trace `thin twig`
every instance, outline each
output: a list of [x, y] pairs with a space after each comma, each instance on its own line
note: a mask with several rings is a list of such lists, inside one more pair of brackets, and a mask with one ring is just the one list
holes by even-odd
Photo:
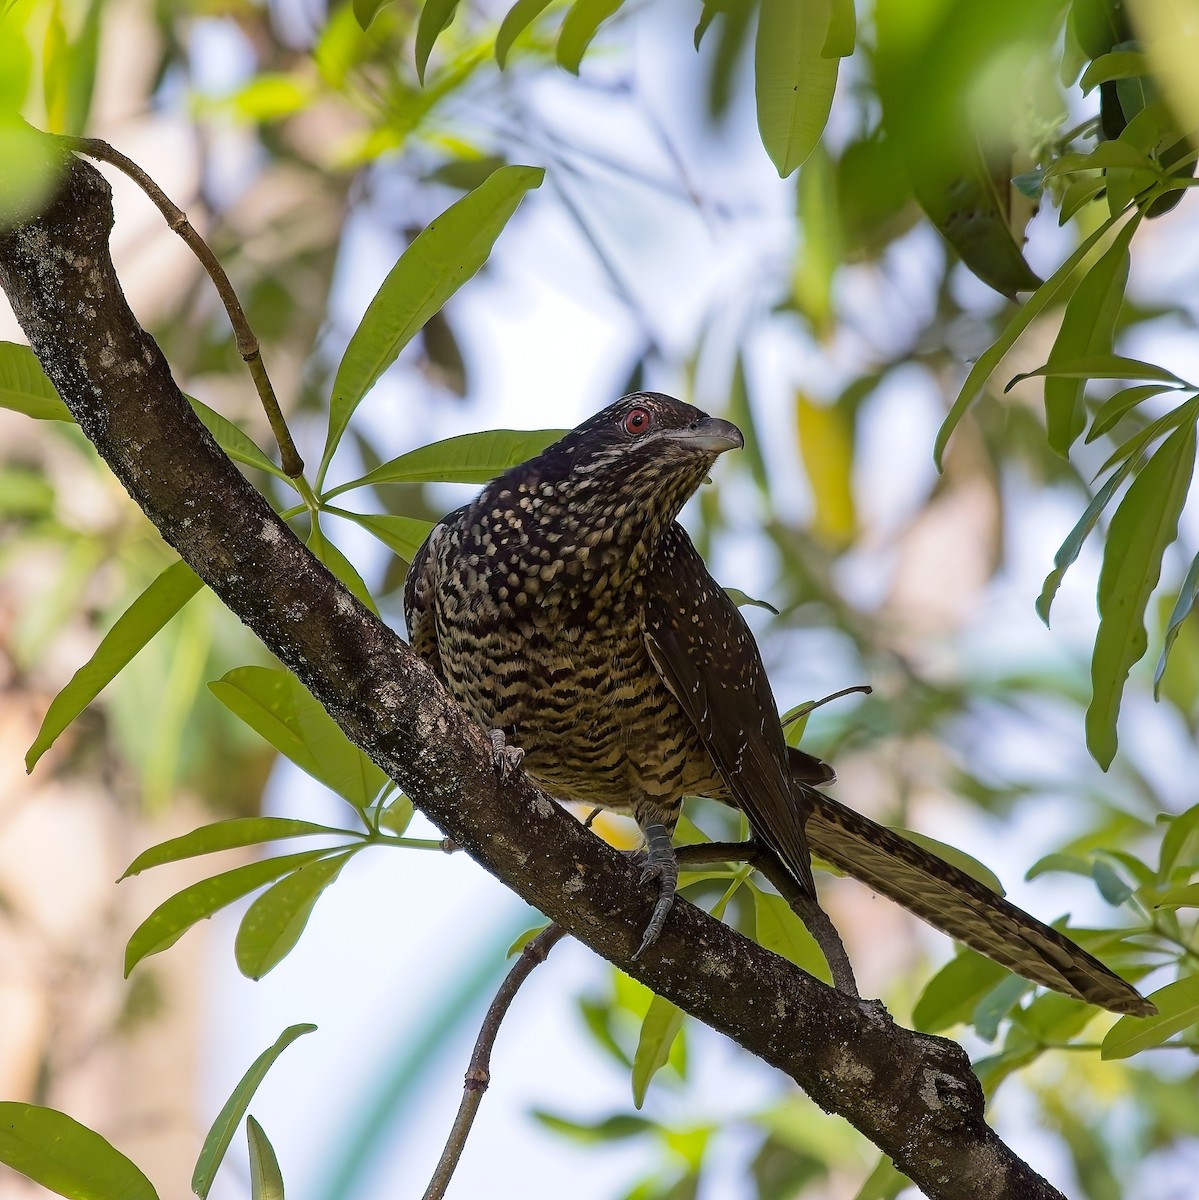
[[463, 1096], [445, 1147], [422, 1200], [442, 1200], [461, 1156], [483, 1095], [490, 1082], [489, 1070], [491, 1050], [506, 1012], [520, 987], [535, 967], [544, 961], [552, 947], [564, 936], [566, 930], [552, 923], [528, 943], [502, 983], [486, 1013], [466, 1072]]
[[107, 163], [115, 167], [137, 183], [164, 216], [168, 225], [191, 249], [214, 283], [229, 317], [239, 354], [246, 362], [280, 450], [282, 471], [292, 480], [301, 478], [304, 466], [285, 421], [262, 359], [260, 347], [229, 279], [218, 259], [189, 221], [185, 213], [171, 200], [145, 171], [125, 155], [101, 139], [62, 135], [55, 139], [67, 149]]
[[782, 724], [785, 729], [802, 718], [806, 717], [814, 710], [832, 701], [857, 693], [868, 695], [872, 693], [873, 689], [870, 685], [856, 685], [845, 688], [819, 699], [802, 704], [782, 719]]
[[680, 866], [690, 867], [714, 863], [741, 861], [753, 866], [765, 876], [809, 930], [828, 964], [835, 989], [854, 998], [860, 998], [853, 970], [838, 931], [815, 899], [806, 895], [775, 853], [761, 841], [751, 840], [746, 842], [712, 842], [676, 847], [676, 855]]

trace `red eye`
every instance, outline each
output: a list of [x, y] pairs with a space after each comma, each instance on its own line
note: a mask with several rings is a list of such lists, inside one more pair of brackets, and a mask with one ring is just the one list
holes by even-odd
[[624, 430], [635, 437], [648, 431], [652, 423], [651, 415], [647, 409], [638, 407], [631, 410], [624, 419]]

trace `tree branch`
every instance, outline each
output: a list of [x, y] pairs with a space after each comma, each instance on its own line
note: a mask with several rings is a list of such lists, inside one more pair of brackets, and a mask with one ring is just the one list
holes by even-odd
[[471, 1129], [483, 1095], [490, 1082], [490, 1055], [501, 1024], [518, 990], [536, 967], [545, 960], [552, 948], [566, 933], [561, 927], [551, 924], [525, 945], [519, 957], [506, 976], [485, 1015], [465, 1076], [463, 1097], [444, 1149], [422, 1200], [441, 1200], [455, 1171]]
[[881, 1007], [839, 994], [685, 902], [677, 902], [656, 945], [640, 959], [632, 959], [652, 903], [630, 863], [560, 809], [523, 776], [501, 785], [491, 764], [490, 743], [398, 636], [368, 611], [311, 555], [211, 439], [178, 390], [157, 344], [139, 327], [123, 296], [107, 247], [113, 219], [108, 185], [92, 167], [74, 160], [54, 201], [37, 217], [0, 235], [0, 283], [51, 380], [91, 441], [158, 530], [231, 610], [305, 683], [351, 738], [397, 781], [414, 803], [468, 854], [571, 935], [686, 1011], [792, 1077], [820, 1106], [851, 1121], [933, 1200], [1061, 1197], [986, 1126], [982, 1090], [958, 1044], [899, 1028]]

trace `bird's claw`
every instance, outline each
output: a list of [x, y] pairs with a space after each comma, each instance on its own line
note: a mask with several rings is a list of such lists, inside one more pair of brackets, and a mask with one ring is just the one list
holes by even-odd
[[644, 858], [639, 880], [643, 884], [656, 880], [658, 884], [659, 894], [639, 947], [632, 957], [636, 960], [656, 941], [662, 930], [673, 905], [676, 892], [679, 870], [669, 834], [662, 825], [652, 825], [645, 828], [646, 844], [644, 850], [639, 852]]
[[489, 733], [492, 750], [492, 759], [501, 783], [508, 783], [519, 771], [525, 752], [521, 747], [508, 745], [503, 729], [493, 729]]

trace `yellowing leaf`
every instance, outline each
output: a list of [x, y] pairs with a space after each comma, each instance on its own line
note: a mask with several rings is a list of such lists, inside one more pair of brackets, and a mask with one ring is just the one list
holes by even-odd
[[843, 411], [834, 406], [816, 404], [801, 393], [797, 397], [797, 420], [800, 452], [812, 491], [815, 509], [812, 525], [814, 534], [833, 547], [843, 547], [852, 540], [856, 527], [856, 514], [852, 487], [853, 447], [853, 429]]

